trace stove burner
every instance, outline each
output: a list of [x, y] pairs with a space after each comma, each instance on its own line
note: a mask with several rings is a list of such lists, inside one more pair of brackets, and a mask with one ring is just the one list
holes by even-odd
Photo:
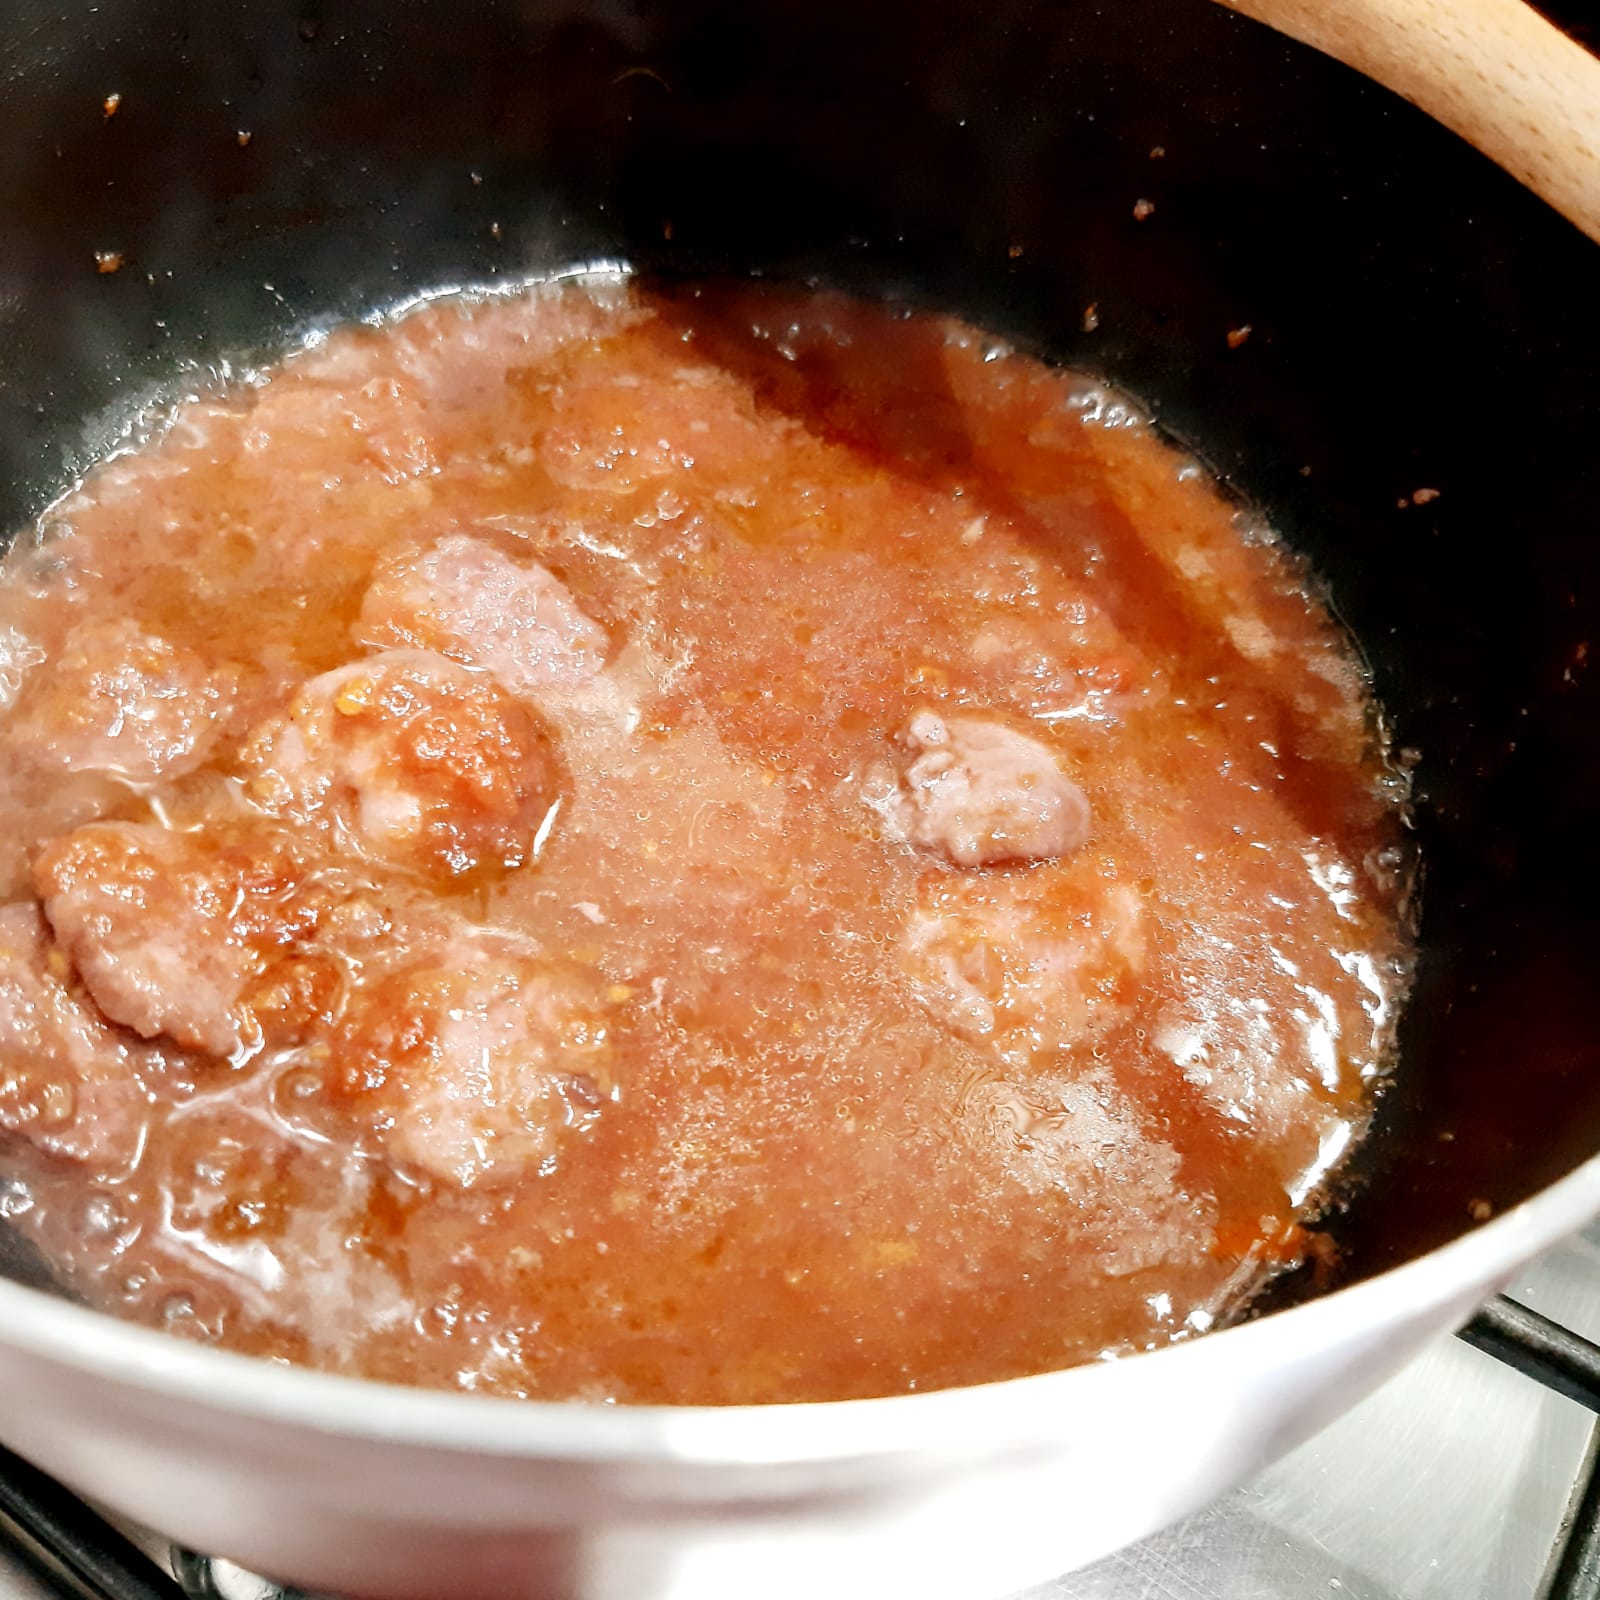
[[298, 1591], [287, 1590], [225, 1561], [201, 1556], [174, 1546], [170, 1554], [173, 1573], [188, 1600], [308, 1600]]

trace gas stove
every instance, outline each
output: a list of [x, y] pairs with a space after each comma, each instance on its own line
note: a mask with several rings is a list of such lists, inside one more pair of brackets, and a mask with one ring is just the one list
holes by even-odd
[[[1600, 1224], [1541, 1258], [1458, 1337], [1438, 1341], [1372, 1397], [1249, 1484], [1207, 1509], [1143, 1543], [1012, 1600], [1491, 1600], [1600, 1600], [1600, 1351], [1585, 1341], [1600, 1341], [1600, 1229]], [[114, 1527], [12, 1458], [0, 1460], [0, 1600], [300, 1600], [228, 1564], [181, 1551], [147, 1530]]]

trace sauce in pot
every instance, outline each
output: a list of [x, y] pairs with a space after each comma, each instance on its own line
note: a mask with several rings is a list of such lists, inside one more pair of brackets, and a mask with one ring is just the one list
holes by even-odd
[[178, 405], [158, 438], [102, 464], [10, 551], [0, 592], [0, 1150], [7, 1212], [90, 1303], [203, 1340], [351, 1374], [511, 1395], [711, 1404], [825, 1399], [985, 1381], [1162, 1344], [1235, 1316], [1275, 1270], [1298, 1261], [1387, 1064], [1408, 961], [1402, 799], [1353, 650], [1292, 560], [1105, 387], [1014, 353], [963, 324], [830, 298], [726, 289], [662, 296], [598, 276], [496, 298], [457, 297], [335, 334], [228, 391]]

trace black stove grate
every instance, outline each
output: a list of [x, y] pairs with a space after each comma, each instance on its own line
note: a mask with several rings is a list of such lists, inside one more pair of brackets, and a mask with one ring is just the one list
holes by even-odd
[[0, 1533], [46, 1585], [72, 1600], [186, 1600], [185, 1591], [134, 1544], [70, 1492], [9, 1451], [0, 1451]]
[[[0, 1542], [15, 1550], [48, 1590], [67, 1600], [247, 1600], [230, 1578], [233, 1569], [182, 1549], [170, 1551], [170, 1573], [84, 1502], [14, 1454], [0, 1449]], [[1458, 1333], [1462, 1340], [1600, 1416], [1600, 1347], [1516, 1302], [1498, 1295]], [[1547, 1581], [1537, 1600], [1600, 1600], [1600, 1431], [1598, 1427], [1554, 1551]], [[305, 1600], [300, 1595], [251, 1579], [248, 1600]]]
[[1600, 1595], [1600, 1448], [1598, 1439], [1588, 1453], [1583, 1478], [1571, 1504], [1547, 1590], [1540, 1600], [1593, 1600]]
[[[1458, 1334], [1463, 1341], [1600, 1415], [1600, 1347], [1505, 1296], [1495, 1296]], [[1600, 1600], [1600, 1432], [1596, 1430], [1553, 1557], [1549, 1580], [1538, 1600]]]

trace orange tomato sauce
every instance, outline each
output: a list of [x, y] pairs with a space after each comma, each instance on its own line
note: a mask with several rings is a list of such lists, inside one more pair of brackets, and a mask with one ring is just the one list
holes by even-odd
[[506, 1395], [670, 1403], [818, 1400], [987, 1381], [1164, 1344], [1236, 1316], [1274, 1272], [1301, 1259], [1388, 1065], [1408, 961], [1403, 796], [1352, 648], [1295, 562], [1112, 390], [1012, 351], [964, 324], [827, 297], [727, 288], [666, 294], [595, 276], [500, 297], [453, 297], [335, 333], [243, 382], [180, 403], [150, 440], [101, 464], [9, 552], [0, 599], [0, 1165], [6, 1214], [91, 1304], [204, 1341], [342, 1372]]

